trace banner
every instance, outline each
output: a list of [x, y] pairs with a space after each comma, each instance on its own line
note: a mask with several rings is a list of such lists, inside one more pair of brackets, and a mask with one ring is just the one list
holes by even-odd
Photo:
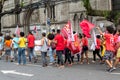
[[[35, 46], [34, 50], [36, 51], [40, 51], [41, 50], [41, 46]], [[41, 45], [41, 40], [35, 40], [34, 44], [35, 42], [35, 45]]]
[[80, 52], [81, 48], [80, 47], [80, 43], [77, 32], [75, 35], [74, 33], [74, 37], [75, 41], [68, 41], [67, 39], [66, 47], [70, 49], [73, 54], [75, 54], [79, 52]]
[[93, 29], [95, 26], [95, 25], [91, 23], [87, 20], [82, 20], [84, 21], [80, 22], [80, 26], [82, 30], [83, 34], [87, 35], [86, 36], [86, 37], [91, 38], [90, 32], [92, 28]]
[[70, 21], [68, 21], [68, 23], [63, 27], [61, 31], [63, 36], [70, 41], [74, 41], [73, 33], [73, 29], [72, 29]]

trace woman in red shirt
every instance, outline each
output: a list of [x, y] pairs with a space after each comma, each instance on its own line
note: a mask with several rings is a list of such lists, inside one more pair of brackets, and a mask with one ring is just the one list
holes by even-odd
[[82, 49], [81, 58], [81, 62], [79, 63], [83, 64], [84, 57], [84, 53], [85, 53], [87, 64], [89, 64], [88, 53], [88, 39], [87, 38], [83, 33], [82, 38]]

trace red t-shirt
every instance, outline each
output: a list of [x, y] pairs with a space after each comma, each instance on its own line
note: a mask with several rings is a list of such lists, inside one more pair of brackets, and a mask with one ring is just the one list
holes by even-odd
[[96, 49], [100, 49], [101, 45], [101, 40], [100, 39], [96, 39], [96, 44], [97, 42]]
[[28, 47], [34, 47], [35, 36], [34, 38], [34, 36], [29, 34], [27, 38], [28, 42]]
[[115, 51], [114, 46], [115, 42], [114, 41], [114, 36], [111, 34], [104, 34], [104, 35], [106, 42], [105, 47], [106, 45], [106, 50], [111, 51]]
[[64, 39], [62, 35], [58, 34], [55, 36], [55, 39], [57, 42], [56, 46], [56, 50], [64, 50]]
[[85, 36], [85, 38], [82, 38], [82, 42], [83, 46], [88, 46], [88, 40]]

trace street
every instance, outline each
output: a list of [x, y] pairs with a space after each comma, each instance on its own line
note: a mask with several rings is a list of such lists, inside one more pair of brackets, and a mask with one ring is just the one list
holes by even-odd
[[28, 64], [25, 66], [21, 66], [23, 65], [18, 66], [15, 62], [11, 63], [12, 62], [5, 62], [4, 60], [0, 60], [0, 80], [119, 80], [120, 76], [120, 68], [115, 71], [111, 73], [109, 73], [105, 71], [106, 67], [103, 63], [103, 65], [99, 64], [94, 64], [92, 63], [88, 65], [89, 64], [82, 64], [84, 65], [78, 64], [76, 64], [71, 67], [66, 67], [63, 69], [58, 69], [57, 67], [51, 66], [45, 67], [45, 68], [40, 65], [40, 63], [34, 64]]

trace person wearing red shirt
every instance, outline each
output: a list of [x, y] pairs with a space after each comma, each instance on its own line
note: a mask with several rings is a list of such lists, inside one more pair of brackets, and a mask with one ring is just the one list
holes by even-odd
[[34, 62], [35, 64], [37, 60], [35, 55], [34, 54], [34, 49], [35, 43], [34, 45], [35, 38], [33, 34], [31, 34], [33, 33], [29, 31], [28, 38], [27, 36], [28, 44], [28, 50], [29, 58], [29, 62], [33, 61], [32, 60], [32, 56], [34, 58]]
[[93, 51], [93, 64], [96, 60], [96, 53], [97, 55], [100, 59], [102, 62], [102, 56], [101, 58], [100, 52], [101, 44], [100, 35], [97, 35], [96, 37], [96, 41], [97, 45], [95, 47], [95, 51]]
[[86, 35], [83, 34], [82, 37], [82, 47], [81, 58], [81, 62], [79, 63], [83, 64], [84, 57], [84, 53], [85, 53], [87, 64], [89, 64], [88, 55], [88, 40], [86, 36]]
[[112, 66], [113, 60], [113, 55], [115, 51], [114, 47], [115, 43], [115, 41], [113, 40], [115, 40], [113, 35], [114, 31], [114, 28], [112, 26], [108, 26], [106, 29], [106, 33], [104, 35], [98, 26], [97, 28], [101, 35], [103, 35], [106, 41], [105, 48], [106, 46], [106, 51], [104, 56], [103, 59], [105, 60], [109, 67], [110, 68], [106, 70], [109, 72], [111, 72], [113, 69], [113, 64]]
[[60, 68], [64, 68], [63, 56], [62, 56], [64, 48], [64, 39], [62, 35], [60, 34], [60, 30], [57, 30], [57, 33], [54, 39], [56, 44], [56, 53], [58, 58], [58, 62], [57, 62], [60, 67]]

